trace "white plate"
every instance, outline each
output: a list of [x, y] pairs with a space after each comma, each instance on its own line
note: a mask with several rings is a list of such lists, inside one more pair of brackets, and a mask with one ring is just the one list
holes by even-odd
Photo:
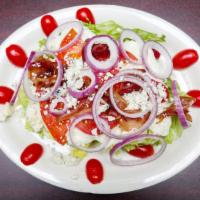
[[[117, 193], [135, 190], [147, 187], [163, 181], [179, 172], [190, 164], [199, 156], [200, 148], [200, 123], [197, 122], [200, 117], [198, 110], [193, 109], [192, 114], [194, 121], [191, 128], [185, 131], [182, 137], [171, 145], [168, 145], [167, 149], [161, 157], [155, 161], [141, 166], [131, 167], [121, 167], [111, 164], [108, 156], [93, 154], [88, 157], [78, 166], [74, 167], [67, 167], [63, 165], [57, 165], [52, 162], [51, 157], [51, 153], [46, 147], [43, 157], [34, 165], [26, 167], [21, 164], [19, 159], [21, 151], [29, 144], [33, 142], [37, 142], [38, 138], [31, 134], [25, 131], [17, 118], [13, 118], [6, 123], [0, 125], [0, 147], [7, 156], [19, 166], [27, 172], [40, 179], [51, 184], [67, 189], [76, 191], [96, 193]], [[90, 8], [95, 16], [97, 23], [112, 19], [118, 23], [126, 27], [137, 27], [160, 34], [165, 34], [167, 42], [165, 44], [172, 56], [178, 51], [185, 48], [192, 48], [197, 50], [200, 56], [200, 48], [189, 36], [176, 27], [160, 18], [138, 10], [124, 7], [107, 5], [91, 5]], [[40, 27], [40, 17], [23, 26], [13, 33], [2, 45], [0, 51], [1, 52], [0, 63], [1, 68], [0, 75], [0, 85], [12, 85], [13, 81], [16, 77], [18, 69], [10, 64], [5, 54], [5, 48], [12, 43], [17, 43], [23, 46], [28, 53], [32, 49], [37, 48], [37, 41], [45, 36]], [[101, 184], [93, 185], [89, 183], [85, 175], [85, 163], [89, 157], [96, 157], [103, 163], [105, 174], [104, 180]], [[200, 75], [200, 68], [197, 67], [200, 63], [197, 63], [189, 69], [175, 73], [177, 81], [181, 84], [182, 89], [186, 90], [197, 88], [200, 84], [199, 73]], [[56, 11], [51, 13], [60, 24], [69, 20], [74, 19], [75, 13], [79, 7], [73, 7]]]

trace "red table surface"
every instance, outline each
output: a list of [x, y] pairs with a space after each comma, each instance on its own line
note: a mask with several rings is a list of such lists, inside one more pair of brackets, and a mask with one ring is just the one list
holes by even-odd
[[[137, 191], [122, 194], [110, 195], [99, 195], [78, 193], [54, 187], [35, 178], [24, 172], [13, 163], [0, 151], [0, 199], [5, 200], [13, 200], [17, 199], [22, 200], [28, 200], [53, 199], [60, 200], [65, 199], [70, 200], [75, 199], [88, 200], [105, 199], [107, 200], [112, 199], [135, 200], [139, 199], [146, 200], [170, 200], [174, 199], [189, 200], [200, 200], [200, 159], [198, 159], [186, 169], [174, 177], [162, 183], [148, 188]], [[16, 29], [25, 23], [45, 13], [55, 10], [67, 7], [84, 4], [113, 4], [126, 6], [146, 11], [158, 16], [172, 23], [190, 35], [198, 43], [200, 43], [200, 0], [115, 0], [111, 1], [103, 0], [96, 0], [92, 1], [78, 0], [75, 1], [71, 0], [0, 0], [0, 43]]]

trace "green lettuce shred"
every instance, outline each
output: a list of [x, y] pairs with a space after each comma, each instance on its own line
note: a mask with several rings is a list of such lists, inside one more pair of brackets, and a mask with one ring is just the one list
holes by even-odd
[[24, 111], [26, 110], [30, 101], [29, 100], [29, 99], [24, 92], [23, 89], [20, 89], [18, 96], [18, 99], [17, 104], [22, 106]]
[[173, 115], [172, 120], [171, 126], [169, 132], [167, 136], [165, 136], [165, 140], [167, 144], [170, 144], [175, 140], [180, 137], [181, 137], [181, 136], [183, 132], [183, 128], [179, 120], [178, 116], [174, 116]]
[[[98, 35], [104, 34], [111, 35], [114, 39], [118, 40], [121, 33], [124, 28], [115, 22], [111, 20], [98, 24], [96, 24], [84, 23], [84, 27], [85, 26], [91, 31], [95, 34]], [[136, 33], [145, 41], [152, 40], [158, 42], [165, 42], [165, 35], [162, 35], [160, 36], [155, 33], [153, 33], [137, 28], [131, 29]]]
[[71, 152], [71, 156], [76, 158], [81, 159], [85, 158], [87, 154], [86, 152], [76, 148], [73, 148]]
[[46, 38], [43, 38], [38, 41], [39, 47], [40, 50], [44, 48], [46, 44], [47, 40]]

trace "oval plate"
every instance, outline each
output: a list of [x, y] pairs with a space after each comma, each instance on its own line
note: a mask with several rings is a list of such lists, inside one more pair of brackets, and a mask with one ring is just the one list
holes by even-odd
[[[199, 156], [200, 148], [200, 134], [198, 133], [200, 129], [200, 124], [197, 122], [200, 117], [200, 112], [192, 108], [192, 114], [194, 121], [191, 128], [185, 131], [182, 137], [171, 145], [168, 145], [167, 149], [161, 157], [155, 161], [144, 165], [133, 167], [121, 167], [113, 165], [110, 161], [108, 155], [92, 154], [82, 161], [80, 165], [73, 167], [69, 167], [62, 165], [58, 165], [52, 162], [51, 151], [45, 147], [45, 152], [43, 157], [34, 165], [27, 167], [23, 166], [20, 162], [20, 155], [23, 149], [29, 144], [35, 142], [41, 142], [41, 140], [33, 134], [28, 133], [19, 122], [19, 116], [15, 116], [6, 122], [0, 124], [0, 146], [4, 153], [14, 162], [23, 169], [34, 176], [46, 182], [66, 189], [83, 192], [98, 193], [117, 193], [131, 191], [147, 187], [163, 181], [179, 172], [190, 164]], [[189, 36], [173, 25], [160, 18], [139, 10], [119, 6], [107, 5], [90, 5], [89, 7], [94, 14], [97, 23], [109, 20], [113, 20], [125, 27], [136, 27], [160, 34], [166, 35], [167, 42], [164, 44], [168, 49], [171, 55], [173, 55], [180, 50], [186, 48], [192, 48], [197, 50], [200, 56], [200, 48]], [[7, 59], [5, 52], [5, 48], [12, 43], [19, 43], [28, 53], [33, 49], [38, 49], [38, 40], [45, 37], [40, 27], [40, 17], [31, 21], [17, 30], [4, 41], [1, 47], [1, 51], [0, 64], [1, 68], [0, 79], [0, 85], [6, 85], [11, 86], [19, 73], [19, 68], [14, 67]], [[104, 164], [105, 174], [104, 180], [101, 184], [93, 185], [89, 183], [85, 175], [85, 162], [92, 157], [96, 157]], [[186, 91], [190, 89], [198, 88], [200, 84], [199, 73], [200, 75], [200, 68], [196, 66], [200, 64], [197, 63], [186, 70], [175, 73], [176, 78], [180, 84], [182, 89]], [[50, 13], [55, 17], [59, 24], [74, 19], [77, 9], [83, 6], [79, 6], [60, 10]]]

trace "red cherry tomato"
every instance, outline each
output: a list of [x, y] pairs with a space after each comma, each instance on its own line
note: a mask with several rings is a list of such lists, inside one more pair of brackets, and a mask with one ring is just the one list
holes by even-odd
[[0, 104], [4, 104], [8, 102], [10, 102], [11, 99], [13, 95], [14, 91], [12, 89], [5, 86], [0, 86]]
[[182, 51], [181, 51], [174, 56], [173, 59], [173, 64], [174, 68], [178, 70], [186, 68], [190, 66], [196, 62], [197, 62], [197, 61], [199, 57], [197, 51], [193, 49], [186, 49]]
[[49, 36], [53, 30], [57, 28], [57, 26], [58, 26], [56, 21], [53, 16], [50, 15], [46, 15], [42, 17], [41, 20], [41, 25], [43, 32], [47, 35], [45, 36]]
[[90, 23], [95, 24], [95, 20], [93, 15], [90, 9], [85, 7], [83, 8], [82, 8], [78, 10], [77, 9], [76, 16], [77, 19], [86, 23]]
[[6, 54], [10, 62], [19, 67], [24, 67], [25, 64], [27, 60], [27, 56], [25, 52], [19, 45], [14, 44], [10, 45], [10, 46], [6, 48]]
[[40, 144], [34, 143], [30, 145], [25, 148], [20, 157], [21, 161], [24, 165], [29, 165], [33, 164], [40, 158], [43, 153], [43, 148]]
[[[82, 131], [87, 134], [92, 135], [92, 130], [97, 128], [96, 123], [95, 124], [94, 120], [90, 119], [85, 119], [87, 120], [84, 120], [80, 122], [75, 126]], [[100, 134], [100, 132], [101, 131], [97, 130], [97, 133]]]
[[154, 153], [154, 149], [152, 145], [143, 145], [145, 146], [140, 146], [135, 149], [132, 150], [128, 152], [130, 155], [141, 158], [145, 158], [153, 155]]
[[192, 106], [196, 107], [200, 107], [200, 90], [190, 90], [187, 94], [190, 96], [195, 98], [196, 100], [196, 101]]
[[101, 182], [102, 182], [104, 174], [103, 166], [102, 166], [101, 162], [95, 159], [91, 159], [87, 162], [86, 167], [86, 174], [89, 181], [93, 184], [97, 184]]

